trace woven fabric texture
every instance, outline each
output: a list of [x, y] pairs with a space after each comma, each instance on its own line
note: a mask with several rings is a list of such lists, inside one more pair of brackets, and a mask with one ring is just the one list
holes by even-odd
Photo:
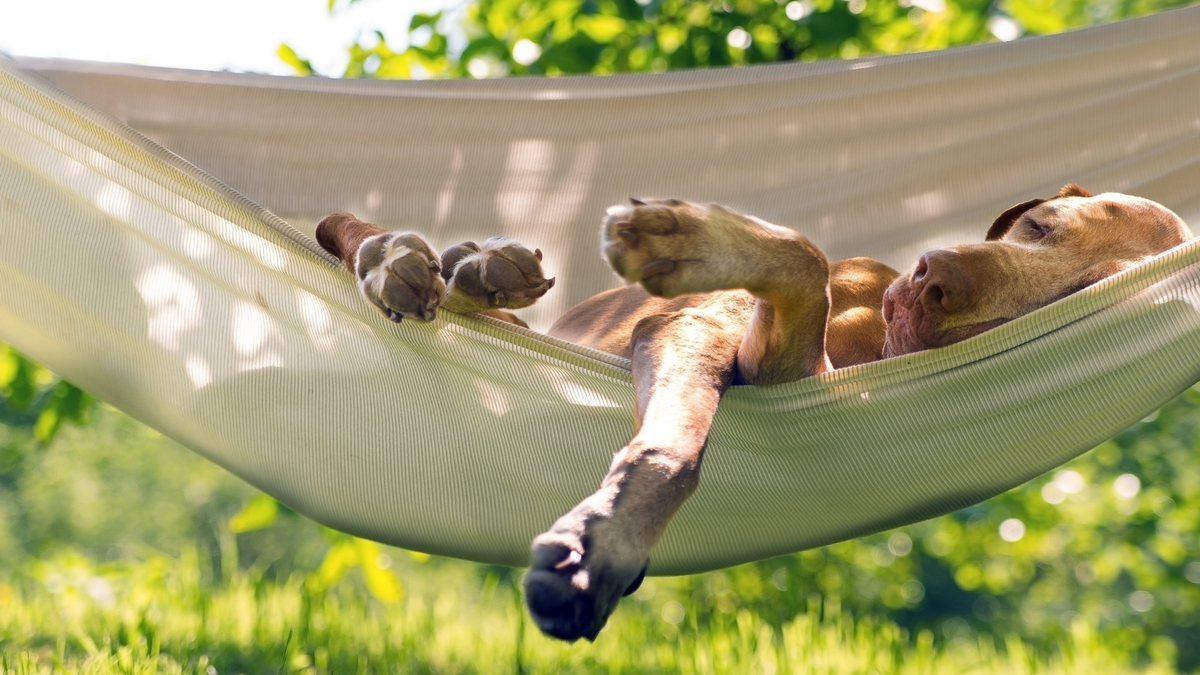
[[[387, 323], [360, 299], [350, 277], [308, 237], [321, 215], [345, 210], [389, 228], [421, 230], [439, 247], [501, 233], [542, 249], [557, 286], [524, 317], [542, 329], [569, 305], [618, 283], [596, 252], [602, 209], [632, 196], [669, 196], [722, 203], [803, 232], [834, 257], [868, 255], [905, 270], [925, 248], [980, 240], [993, 216], [1017, 201], [1053, 194], [1065, 182], [1155, 198], [1194, 224], [1200, 220], [1200, 7], [1063, 35], [921, 55], [659, 75], [462, 82], [389, 82], [278, 78], [39, 60], [0, 62], [0, 338], [322, 523], [407, 548], [495, 563], [524, 565], [530, 539], [592, 490], [632, 431], [633, 393], [626, 361], [505, 325], [443, 312], [433, 324]], [[1017, 485], [1094, 446], [1200, 379], [1200, 244], [1192, 242], [1021, 319], [957, 345], [767, 388], [734, 387], [720, 406], [705, 457], [701, 488], [676, 517], [652, 558], [652, 574], [694, 572], [814, 546], [952, 511]]]

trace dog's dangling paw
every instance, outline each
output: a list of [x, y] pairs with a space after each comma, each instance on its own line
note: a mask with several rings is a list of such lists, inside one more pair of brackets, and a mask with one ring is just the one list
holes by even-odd
[[421, 321], [433, 321], [445, 296], [446, 284], [440, 275], [441, 267], [437, 254], [430, 245], [415, 233], [385, 233], [365, 240], [359, 249], [355, 272], [360, 290], [369, 303], [376, 307], [390, 320], [398, 322], [405, 318]]
[[564, 516], [547, 532], [535, 538], [532, 545], [530, 566], [524, 580], [525, 602], [535, 623], [546, 635], [572, 642], [581, 637], [593, 642], [622, 597], [634, 594], [643, 582], [649, 563], [648, 556], [638, 554], [624, 543], [617, 531], [603, 518], [585, 515], [578, 509]]
[[445, 309], [461, 313], [468, 313], [499, 309], [518, 309], [532, 305], [554, 285], [555, 278], [546, 279], [541, 268], [542, 253], [536, 249], [532, 251], [515, 241], [501, 237], [493, 237], [483, 243], [467, 242], [447, 249], [442, 256], [442, 275], [448, 287]]

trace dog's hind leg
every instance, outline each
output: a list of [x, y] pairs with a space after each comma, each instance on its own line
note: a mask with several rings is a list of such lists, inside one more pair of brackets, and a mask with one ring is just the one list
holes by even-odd
[[408, 232], [389, 232], [375, 225], [361, 221], [348, 214], [334, 214], [322, 219], [316, 230], [318, 244], [341, 259], [356, 277], [362, 296], [388, 318], [397, 322], [405, 318], [426, 321], [433, 321], [439, 308], [462, 314], [484, 314], [524, 326], [524, 322], [504, 310], [531, 306], [554, 285], [554, 279], [545, 279], [541, 269], [541, 251], [528, 249], [515, 241], [502, 238], [490, 238], [481, 245], [469, 241], [449, 248], [440, 256], [419, 234]]
[[537, 625], [548, 634], [565, 640], [594, 639], [622, 596], [631, 593], [641, 583], [652, 550], [673, 515], [697, 487], [701, 459], [711, 422], [721, 396], [732, 381], [737, 352], [755, 301], [745, 293], [718, 294], [697, 308], [650, 316], [639, 322], [633, 332], [633, 373], [637, 398], [637, 431], [631, 442], [616, 454], [600, 488], [533, 541], [531, 568], [525, 578], [526, 602]]
[[375, 225], [356, 219], [353, 215], [341, 213], [328, 216], [319, 223], [316, 230], [317, 241], [324, 249], [341, 259], [356, 278], [361, 295], [390, 320], [398, 322], [405, 318], [432, 322], [444, 298], [446, 285], [440, 274], [441, 266], [436, 252], [419, 234], [404, 232], [389, 232]]
[[480, 244], [467, 242], [449, 248], [441, 255], [442, 275], [449, 286], [443, 308], [458, 313], [486, 312], [499, 309], [518, 309], [532, 305], [554, 285], [555, 278], [546, 279], [541, 268], [542, 254], [539, 249], [530, 250], [517, 242], [503, 237], [493, 237]]

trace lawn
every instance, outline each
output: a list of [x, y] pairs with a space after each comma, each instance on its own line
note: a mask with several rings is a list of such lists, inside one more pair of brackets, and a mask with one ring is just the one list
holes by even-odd
[[511, 582], [515, 576], [498, 569], [445, 560], [423, 560], [392, 549], [389, 554], [408, 591], [400, 601], [386, 604], [371, 597], [360, 583], [342, 583], [329, 592], [313, 592], [302, 573], [274, 581], [253, 570], [238, 570], [222, 583], [193, 548], [178, 556], [96, 565], [72, 552], [28, 566], [0, 588], [0, 673], [56, 673], [120, 674], [181, 673], [204, 675], [243, 673], [520, 673], [604, 672], [617, 673], [857, 673], [969, 674], [1174, 672], [1169, 665], [1151, 663], [1129, 668], [1080, 620], [1053, 656], [1033, 654], [1017, 637], [998, 643], [986, 635], [937, 641], [929, 630], [914, 635], [886, 621], [852, 618], [838, 610], [838, 602], [808, 598], [808, 609], [777, 628], [745, 609], [699, 627], [677, 598], [674, 579], [652, 579], [620, 609], [595, 644], [566, 645], [544, 638], [528, 627]]

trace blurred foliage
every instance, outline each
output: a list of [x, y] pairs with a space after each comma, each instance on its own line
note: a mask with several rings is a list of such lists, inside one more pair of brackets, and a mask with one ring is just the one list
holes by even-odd
[[[19, 352], [0, 343], [0, 426], [0, 430], [10, 427], [31, 429], [34, 437], [41, 443], [49, 442], [65, 423], [83, 424], [95, 400], [76, 386], [59, 379], [46, 369], [22, 356]], [[4, 467], [11, 465], [15, 470], [19, 465], [18, 458], [7, 459], [0, 454], [0, 482], [5, 474]], [[0, 431], [0, 447], [3, 447], [4, 432]]]
[[384, 553], [381, 546], [375, 542], [357, 538], [323, 527], [323, 532], [330, 543], [330, 548], [316, 572], [308, 577], [307, 582], [313, 592], [325, 592], [335, 587], [352, 569], [360, 569], [366, 587], [376, 599], [389, 603], [398, 602], [403, 596], [403, 587], [395, 573], [390, 570], [392, 562], [390, 555]]
[[631, 603], [615, 616], [597, 643], [566, 644], [525, 629], [528, 621], [510, 582], [495, 574], [476, 575], [477, 566], [455, 561], [423, 566], [399, 556], [395, 562], [405, 577], [425, 580], [400, 603], [379, 603], [358, 586], [342, 585], [330, 591], [315, 591], [299, 574], [274, 580], [248, 570], [222, 580], [213, 577], [195, 550], [187, 547], [176, 557], [152, 556], [143, 561], [122, 560], [98, 564], [77, 553], [65, 552], [29, 564], [7, 582], [0, 581], [0, 673], [119, 675], [216, 675], [220, 673], [358, 674], [409, 673], [676, 673], [701, 675], [735, 673], [873, 675], [1123, 675], [1127, 674], [1166, 675], [1174, 671], [1167, 660], [1134, 663], [1079, 620], [1053, 654], [1038, 654], [1014, 636], [998, 642], [986, 636], [940, 643], [929, 630], [912, 635], [885, 619], [851, 617], [835, 602], [813, 602], [778, 628], [743, 608], [731, 622], [697, 627], [679, 619], [683, 610], [671, 579], [648, 579], [645, 587], [655, 600]]
[[[1190, 3], [1185, 0], [473, 0], [459, 11], [415, 14], [402, 35], [374, 31], [352, 44], [344, 77], [412, 78], [417, 77], [496, 77], [508, 75], [649, 72], [683, 69], [923, 51], [1036, 34], [1045, 34], [1132, 17]], [[283, 44], [279, 55], [301, 75], [313, 74], [312, 65]], [[343, 5], [330, 1], [330, 12]]]

